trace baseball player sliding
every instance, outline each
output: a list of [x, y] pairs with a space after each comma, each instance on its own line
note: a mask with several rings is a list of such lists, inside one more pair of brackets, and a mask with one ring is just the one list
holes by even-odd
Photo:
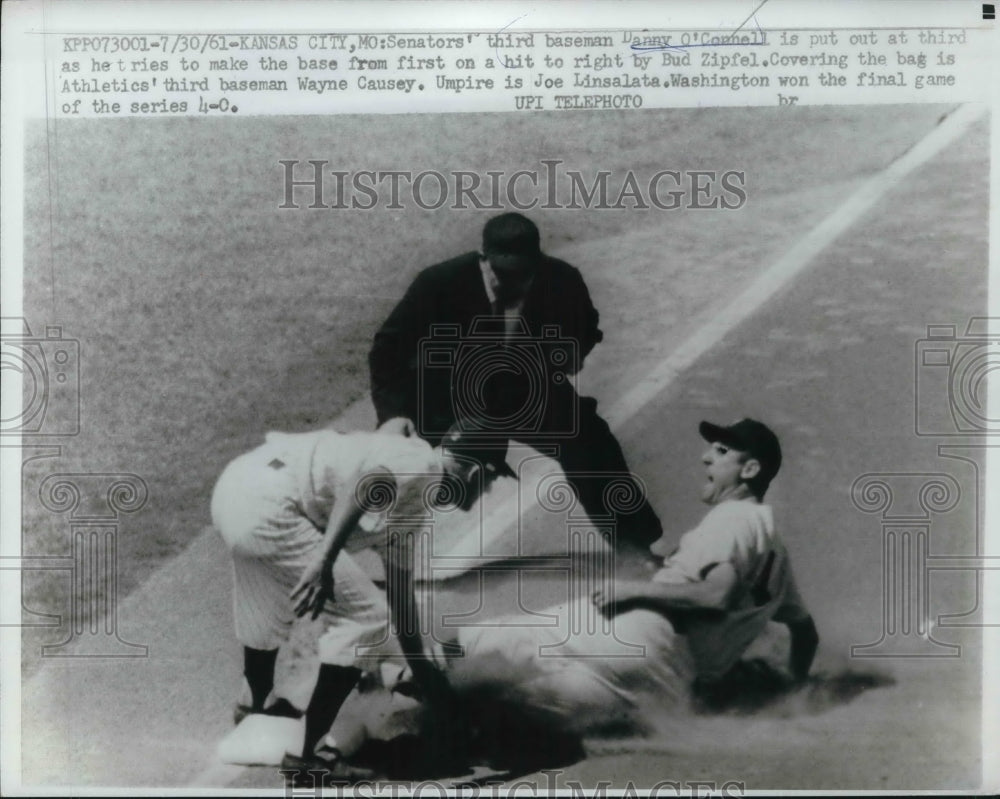
[[605, 615], [619, 617], [635, 609], [649, 609], [660, 612], [684, 635], [698, 674], [694, 689], [709, 706], [725, 699], [724, 694], [743, 653], [772, 620], [787, 625], [790, 635], [788, 668], [794, 680], [803, 681], [808, 675], [819, 642], [815, 624], [799, 593], [787, 551], [776, 527], [772, 507], [764, 501], [765, 492], [781, 467], [782, 455], [778, 438], [770, 428], [756, 420], [744, 418], [726, 426], [701, 421], [699, 432], [710, 445], [702, 455], [705, 476], [700, 499], [712, 508], [697, 527], [682, 536], [679, 543], [650, 581], [617, 580], [613, 592], [596, 591], [592, 601]]
[[[330, 772], [338, 754], [319, 745], [363, 671], [386, 658], [421, 651], [412, 609], [412, 549], [401, 539], [388, 542], [384, 527], [360, 524], [367, 513], [393, 493], [396, 504], [424, 502], [438, 491], [460, 499], [453, 504], [469, 507], [485, 482], [476, 473], [495, 474], [496, 466], [466, 457], [461, 432], [451, 431], [437, 449], [420, 439], [376, 432], [339, 433], [329, 429], [297, 434], [269, 433], [264, 444], [230, 462], [219, 478], [212, 497], [212, 518], [233, 557], [235, 632], [244, 649], [245, 696], [237, 705], [236, 722], [248, 713], [302, 716], [287, 700], [273, 696], [275, 664], [280, 646], [286, 641], [295, 616], [311, 612], [314, 619], [323, 614], [328, 623], [317, 645], [321, 667], [305, 716], [305, 733], [301, 755], [287, 755], [282, 768], [308, 772]], [[381, 550], [386, 566], [388, 599], [350, 555], [368, 546]], [[389, 604], [397, 619], [410, 619], [398, 638], [389, 629]]]
[[[491, 624], [458, 628], [455, 651], [464, 655], [444, 661], [443, 672], [461, 702], [452, 706], [472, 716], [469, 727], [484, 740], [486, 760], [524, 771], [552, 768], [580, 757], [574, 738], [606, 729], [655, 729], [660, 715], [683, 708], [694, 694], [706, 708], [725, 707], [740, 687], [741, 656], [771, 620], [789, 627], [788, 687], [806, 680], [818, 645], [818, 633], [794, 581], [789, 556], [764, 495], [781, 466], [781, 449], [776, 435], [761, 422], [745, 418], [725, 427], [703, 421], [698, 430], [709, 445], [700, 459], [705, 474], [700, 499], [711, 508], [699, 525], [682, 536], [677, 547], [648, 580], [615, 579], [613, 584], [570, 602], [591, 602], [603, 615], [614, 618], [615, 639], [642, 647], [642, 656], [607, 655], [606, 638], [586, 628], [524, 626], [522, 617], [497, 618]], [[359, 751], [369, 732], [358, 719], [344, 717], [334, 731], [345, 759]], [[557, 619], [560, 605], [541, 611]], [[584, 612], [570, 611], [567, 618], [584, 618]], [[412, 734], [430, 734], [416, 725]], [[516, 725], [506, 723], [514, 709]], [[483, 734], [496, 726], [499, 735]]]
[[[658, 712], [681, 705], [690, 690], [708, 707], [724, 705], [742, 655], [771, 620], [787, 625], [790, 635], [788, 670], [794, 682], [806, 679], [818, 645], [818, 632], [796, 586], [787, 550], [776, 528], [772, 507], [763, 500], [783, 460], [778, 438], [767, 426], [750, 418], [725, 426], [702, 422], [698, 431], [710, 445], [701, 456], [705, 476], [700, 499], [711, 508], [699, 525], [681, 537], [678, 545], [649, 580], [616, 578], [612, 585], [595, 590], [589, 599], [604, 616], [614, 618], [615, 635], [622, 641], [644, 646], [644, 657], [601, 657], [599, 639], [580, 629], [567, 637], [558, 628], [517, 625], [515, 619], [499, 620], [492, 625], [458, 630], [457, 642], [465, 653], [465, 661], [456, 661], [450, 677], [459, 694], [492, 682], [507, 700], [542, 711], [557, 727], [583, 733], [618, 717], [628, 724], [641, 723], [649, 710]], [[542, 656], [546, 647], [561, 645], [565, 657]], [[542, 611], [556, 616], [558, 607]]]

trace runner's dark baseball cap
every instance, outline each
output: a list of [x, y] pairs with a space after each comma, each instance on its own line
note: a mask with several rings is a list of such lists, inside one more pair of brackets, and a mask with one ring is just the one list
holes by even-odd
[[699, 426], [700, 435], [710, 443], [718, 442], [731, 448], [748, 453], [761, 464], [762, 482], [769, 483], [778, 472], [782, 461], [782, 454], [778, 439], [772, 430], [762, 423], [752, 419], [744, 418], [727, 426], [717, 425], [703, 420]]

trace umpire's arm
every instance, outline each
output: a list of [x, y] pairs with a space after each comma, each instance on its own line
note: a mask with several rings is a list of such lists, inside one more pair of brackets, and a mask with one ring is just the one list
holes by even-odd
[[603, 340], [603, 333], [599, 327], [599, 313], [593, 303], [587, 286], [580, 272], [574, 267], [567, 265], [560, 290], [561, 304], [567, 314], [572, 315], [565, 319], [562, 326], [563, 334], [575, 340], [579, 348], [577, 370], [582, 367], [584, 360], [593, 349], [595, 345]]
[[419, 275], [375, 335], [369, 358], [371, 392], [379, 426], [390, 419], [400, 417], [412, 420], [416, 413], [416, 395], [420, 339], [427, 334], [426, 309], [430, 300], [423, 275]]

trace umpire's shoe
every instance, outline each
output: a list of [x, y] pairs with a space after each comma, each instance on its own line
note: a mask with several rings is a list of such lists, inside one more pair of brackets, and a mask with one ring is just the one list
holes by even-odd
[[348, 764], [341, 758], [336, 750], [323, 749], [310, 759], [287, 753], [283, 757], [279, 771], [284, 776], [286, 784], [296, 788], [315, 788], [352, 785], [362, 781], [374, 779], [377, 775], [373, 770]]

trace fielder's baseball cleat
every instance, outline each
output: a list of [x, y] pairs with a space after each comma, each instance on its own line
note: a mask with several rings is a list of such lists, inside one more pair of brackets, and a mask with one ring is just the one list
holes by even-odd
[[238, 725], [247, 715], [254, 714], [260, 714], [279, 717], [298, 719], [304, 715], [302, 711], [297, 708], [286, 699], [282, 697], [277, 699], [271, 704], [263, 708], [255, 708], [250, 705], [239, 703], [236, 706], [234, 712], [234, 724]]

